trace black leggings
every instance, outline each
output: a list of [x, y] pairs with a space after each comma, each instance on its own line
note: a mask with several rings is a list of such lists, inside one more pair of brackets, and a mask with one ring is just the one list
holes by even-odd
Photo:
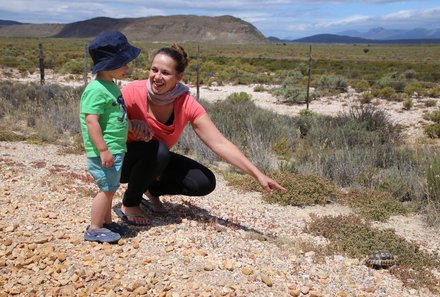
[[164, 143], [154, 140], [147, 142], [134, 142], [127, 144], [127, 152], [124, 159], [121, 176], [121, 183], [129, 183], [122, 202], [124, 206], [130, 207], [139, 206], [143, 195], [147, 190], [153, 195], [158, 197], [162, 195], [172, 195], [179, 194], [189, 196], [201, 196], [209, 194], [215, 189], [216, 183], [215, 175], [209, 169], [197, 162], [184, 156], [169, 151]]

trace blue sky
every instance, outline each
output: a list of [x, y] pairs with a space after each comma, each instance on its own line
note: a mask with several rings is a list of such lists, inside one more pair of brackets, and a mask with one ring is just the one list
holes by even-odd
[[328, 1], [316, 0], [214, 0], [199, 1], [191, 0], [168, 0], [163, 1], [131, 0], [122, 1], [114, 0], [87, 0], [65, 1], [43, 0], [0, 0], [0, 19], [31, 23], [69, 23], [101, 16], [116, 18], [157, 16], [158, 15], [174, 15], [178, 14], [212, 16], [231, 15], [251, 23], [267, 37], [272, 36], [283, 38], [299, 38], [321, 33], [337, 33], [349, 30], [356, 30], [363, 32], [379, 26], [388, 29], [411, 29], [415, 28], [440, 29], [440, 0], [434, 1], [354, 0], [332, 0]]

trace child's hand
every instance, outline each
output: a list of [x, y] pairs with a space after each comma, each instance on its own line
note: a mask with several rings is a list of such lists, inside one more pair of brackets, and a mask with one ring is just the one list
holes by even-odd
[[110, 151], [106, 150], [107, 151], [100, 152], [100, 157], [102, 162], [102, 166], [105, 168], [108, 168], [113, 166], [114, 162], [113, 156]]
[[153, 133], [149, 128], [147, 123], [143, 121], [139, 120], [130, 120], [129, 123], [129, 128], [130, 132], [134, 134], [137, 140], [142, 141], [148, 142], [152, 139]]

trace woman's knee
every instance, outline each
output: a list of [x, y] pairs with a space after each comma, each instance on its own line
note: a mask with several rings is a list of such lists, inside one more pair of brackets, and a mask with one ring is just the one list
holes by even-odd
[[215, 190], [216, 186], [216, 178], [213, 172], [207, 169], [203, 172], [204, 174], [203, 178], [199, 178], [199, 183], [197, 191], [198, 191], [198, 195], [203, 196], [209, 194]]

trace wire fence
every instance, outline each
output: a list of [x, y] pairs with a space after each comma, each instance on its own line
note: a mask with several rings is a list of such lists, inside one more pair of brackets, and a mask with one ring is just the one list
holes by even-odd
[[[304, 60], [298, 61], [298, 68], [301, 67], [302, 78], [297, 79], [298, 84], [307, 88], [307, 93], [310, 88], [319, 88], [323, 78], [332, 77], [344, 81], [343, 86], [335, 85], [332, 88], [341, 92], [346, 90], [348, 85], [352, 87], [360, 81], [364, 81], [370, 86], [382, 86], [387, 85], [393, 87], [397, 93], [403, 93], [405, 85], [412, 83], [417, 83], [426, 88], [438, 87], [440, 80], [440, 68], [428, 71], [410, 69], [384, 69], [380, 72], [367, 69], [354, 69], [332, 66], [324, 68], [315, 66], [318, 61], [314, 61], [312, 55], [312, 46], [310, 46], [308, 63]], [[231, 65], [224, 65], [229, 68], [227, 74], [220, 75], [214, 70], [204, 68], [204, 62], [200, 55], [200, 48], [197, 46], [196, 66], [189, 69], [185, 72], [188, 81], [195, 85], [198, 91], [201, 84], [208, 85], [214, 82], [218, 84], [263, 84], [281, 85], [289, 76], [289, 71], [295, 71], [295, 69], [285, 69], [275, 77], [269, 73], [262, 73], [248, 72], [239, 66], [231, 70]], [[40, 76], [40, 82], [42, 85], [46, 83], [45, 70], [45, 55], [43, 46], [40, 42], [38, 49]], [[89, 66], [88, 47], [86, 43], [84, 48], [83, 61], [83, 77], [84, 85], [88, 84], [89, 72]], [[422, 78], [430, 78], [429, 80]]]

